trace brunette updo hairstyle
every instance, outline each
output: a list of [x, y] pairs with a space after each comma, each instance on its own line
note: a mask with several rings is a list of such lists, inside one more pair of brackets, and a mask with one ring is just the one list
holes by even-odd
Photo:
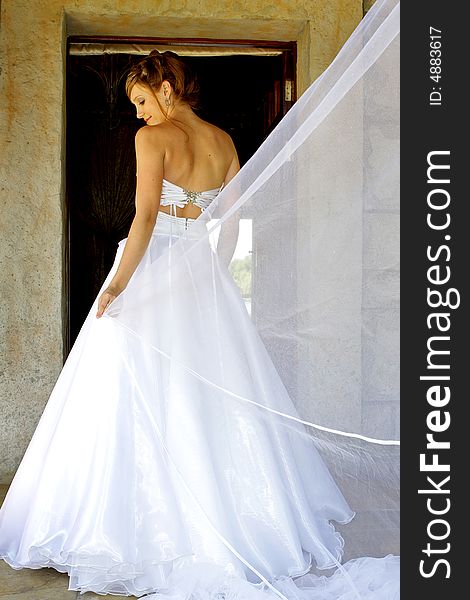
[[157, 50], [153, 49], [150, 54], [133, 65], [130, 70], [127, 76], [125, 87], [126, 94], [130, 98], [131, 89], [137, 83], [147, 86], [153, 93], [164, 115], [166, 111], [161, 105], [155, 93], [159, 90], [163, 81], [166, 80], [171, 84], [177, 98], [187, 103], [193, 108], [199, 108], [199, 85], [196, 77], [187, 64], [181, 57], [174, 52], [168, 51], [161, 53]]

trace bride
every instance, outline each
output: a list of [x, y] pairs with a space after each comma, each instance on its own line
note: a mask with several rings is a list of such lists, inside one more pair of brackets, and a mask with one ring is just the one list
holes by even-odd
[[[197, 83], [185, 64], [174, 53], [153, 51], [149, 56], [136, 66], [128, 76], [126, 91], [131, 101], [136, 107], [137, 117], [143, 119], [146, 125], [137, 132], [135, 142], [137, 164], [136, 215], [131, 227], [117, 272], [98, 301], [97, 317], [101, 317], [108, 304], [124, 289], [146, 250], [157, 220], [158, 224], [156, 230], [167, 231], [170, 223], [177, 228], [194, 221], [222, 188], [233, 178], [240, 168], [236, 149], [229, 134], [197, 116], [192, 107], [197, 101]], [[176, 219], [166, 219], [165, 214], [174, 215]]]
[[[238, 233], [237, 203], [242, 193], [235, 185], [240, 168], [233, 141], [227, 133], [198, 117], [193, 110], [197, 97], [197, 82], [178, 54], [154, 51], [131, 68], [125, 89], [144, 125], [135, 136], [137, 164], [136, 213], [127, 238], [119, 242], [114, 263], [82, 327], [56, 383], [0, 511], [0, 555], [13, 569], [50, 567], [69, 574], [69, 590], [160, 599], [280, 598], [314, 600], [335, 600], [351, 598], [389, 599], [398, 597], [397, 557], [390, 554], [380, 559], [362, 557], [343, 564], [344, 540], [337, 526], [351, 522], [356, 514], [321, 456], [337, 448], [342, 472], [355, 482], [369, 455], [358, 445], [372, 440], [353, 435], [355, 445], [332, 441], [326, 429], [313, 440], [281, 380], [227, 268], [234, 251]], [[209, 233], [220, 197], [229, 199], [220, 215], [235, 214], [220, 229], [217, 245]], [[311, 573], [336, 568], [331, 577]], [[366, 482], [371, 504], [374, 490], [369, 478]]]

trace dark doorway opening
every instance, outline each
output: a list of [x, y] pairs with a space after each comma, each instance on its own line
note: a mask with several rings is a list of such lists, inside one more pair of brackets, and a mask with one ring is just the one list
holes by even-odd
[[[69, 352], [113, 262], [118, 242], [126, 236], [134, 216], [135, 184], [135, 164], [134, 135], [143, 123], [136, 118], [135, 111], [124, 91], [125, 77], [131, 64], [142, 56], [125, 52], [77, 53], [69, 52], [74, 45], [82, 49], [88, 43], [108, 45], [117, 39], [79, 37], [68, 38], [67, 67], [67, 172], [66, 199], [68, 231], [65, 261], [66, 313], [64, 339], [64, 361]], [[229, 54], [206, 56], [183, 56], [197, 73], [201, 86], [201, 108], [199, 116], [229, 132], [235, 142], [242, 166], [249, 159], [295, 101], [295, 43], [233, 42], [239, 47], [271, 49], [265, 55], [249, 54]], [[208, 41], [185, 40], [184, 47], [201, 44], [207, 45]], [[179, 47], [174, 40], [169, 48], [180, 54]], [[218, 45], [211, 39], [211, 46]]]

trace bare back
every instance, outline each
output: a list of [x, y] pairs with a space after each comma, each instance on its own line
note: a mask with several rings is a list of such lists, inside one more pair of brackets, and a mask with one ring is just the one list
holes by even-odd
[[[163, 123], [155, 127], [156, 133], [163, 136], [165, 145], [164, 174], [165, 179], [187, 190], [196, 191], [204, 191], [219, 188], [223, 183], [227, 184], [239, 169], [238, 157], [232, 140], [228, 133], [217, 127], [195, 116], [190, 122], [177, 122], [177, 126], [172, 123]], [[196, 218], [200, 213], [200, 209], [191, 203], [184, 207], [177, 210], [177, 216]], [[169, 212], [169, 206], [160, 206], [160, 211]]]

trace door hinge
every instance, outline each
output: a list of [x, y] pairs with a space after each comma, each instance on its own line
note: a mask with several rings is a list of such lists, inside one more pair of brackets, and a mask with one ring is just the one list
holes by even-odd
[[293, 88], [293, 81], [288, 79], [285, 80], [284, 91], [284, 100], [287, 102], [292, 102]]

